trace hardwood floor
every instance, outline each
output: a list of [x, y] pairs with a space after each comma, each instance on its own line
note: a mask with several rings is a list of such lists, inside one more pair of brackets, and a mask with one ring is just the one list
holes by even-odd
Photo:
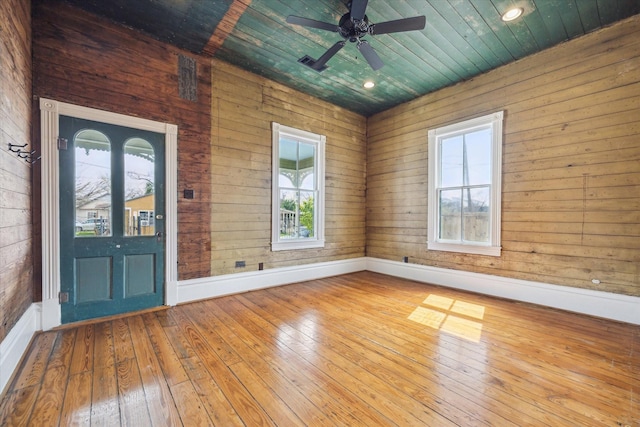
[[164, 310], [37, 334], [13, 382], [0, 404], [0, 426], [110, 425], [207, 426], [391, 425], [408, 426], [539, 425], [560, 426], [640, 426], [640, 327], [442, 288], [367, 272], [363, 272], [193, 303]]

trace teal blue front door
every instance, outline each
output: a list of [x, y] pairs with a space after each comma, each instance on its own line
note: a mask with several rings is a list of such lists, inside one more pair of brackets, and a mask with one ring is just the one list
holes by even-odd
[[60, 243], [61, 311], [63, 323], [123, 313], [162, 305], [164, 301], [164, 256], [165, 252], [164, 221], [164, 135], [157, 133], [64, 116], [60, 116]]

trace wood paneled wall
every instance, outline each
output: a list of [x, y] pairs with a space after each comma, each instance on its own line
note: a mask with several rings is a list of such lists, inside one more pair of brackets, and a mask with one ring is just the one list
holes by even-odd
[[29, 0], [3, 0], [0, 4], [0, 202], [0, 340], [1, 342], [31, 304], [33, 296], [33, 268], [31, 199], [32, 195], [31, 176], [31, 165], [9, 150], [9, 144], [23, 145], [28, 144], [25, 150], [31, 151], [31, 81], [32, 64], [31, 55], [31, 13]]
[[[640, 295], [640, 15], [493, 71], [467, 82], [450, 87], [371, 117], [368, 124], [367, 256], [399, 260], [405, 255], [414, 263], [631, 295]], [[427, 251], [427, 130], [499, 110], [505, 110], [503, 155], [502, 257], [495, 257]], [[599, 285], [592, 284], [592, 279], [601, 280]]]
[[[211, 201], [212, 215], [210, 219], [212, 232], [211, 270], [213, 275], [225, 274], [258, 269], [258, 263], [264, 263], [264, 269], [365, 256], [365, 244], [366, 118], [219, 61], [214, 61], [212, 67], [212, 134], [211, 161], [212, 183]], [[326, 136], [326, 248], [294, 251], [271, 252], [271, 125], [272, 121]], [[235, 268], [235, 261], [246, 261], [246, 268]]]
[[[165, 44], [67, 5], [60, 1], [38, 1], [34, 5], [34, 94], [38, 97], [46, 97], [60, 101], [178, 125], [178, 267], [179, 279], [206, 277], [210, 275], [210, 151], [211, 66], [208, 58], [194, 56]], [[178, 59], [181, 54], [194, 58], [197, 63], [197, 102], [180, 99], [178, 84]], [[182, 198], [182, 189], [193, 189], [197, 197], [191, 200]]]

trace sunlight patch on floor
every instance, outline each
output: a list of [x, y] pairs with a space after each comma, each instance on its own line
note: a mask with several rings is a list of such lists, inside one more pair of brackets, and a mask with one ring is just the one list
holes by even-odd
[[479, 342], [481, 337], [482, 329], [482, 323], [477, 322], [451, 315], [449, 315], [441, 327], [440, 330], [470, 341]]
[[434, 310], [421, 307], [417, 307], [410, 315], [408, 319], [421, 324], [431, 327], [435, 329], [439, 329], [441, 324], [446, 319], [446, 314], [439, 311]]
[[484, 316], [485, 307], [480, 305], [475, 304], [462, 301], [456, 301], [450, 311], [459, 314], [477, 319], [482, 320]]
[[422, 303], [430, 308], [419, 306], [408, 316], [408, 319], [421, 324], [473, 342], [479, 342], [482, 334], [482, 323], [469, 319], [470, 318], [482, 320], [485, 313], [485, 307], [480, 305], [471, 303], [433, 294], [430, 294]]

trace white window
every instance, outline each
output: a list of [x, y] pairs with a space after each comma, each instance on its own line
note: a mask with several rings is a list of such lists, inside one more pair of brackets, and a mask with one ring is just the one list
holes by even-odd
[[428, 231], [428, 249], [498, 256], [501, 249], [500, 244], [502, 137], [503, 111], [428, 131], [429, 142]]
[[324, 247], [324, 157], [326, 137], [274, 123], [272, 131], [273, 144], [272, 213], [272, 251], [282, 250]]
[[140, 210], [138, 214], [140, 222], [140, 226], [144, 226], [146, 227], [155, 225], [155, 222], [154, 211], [144, 210]]

